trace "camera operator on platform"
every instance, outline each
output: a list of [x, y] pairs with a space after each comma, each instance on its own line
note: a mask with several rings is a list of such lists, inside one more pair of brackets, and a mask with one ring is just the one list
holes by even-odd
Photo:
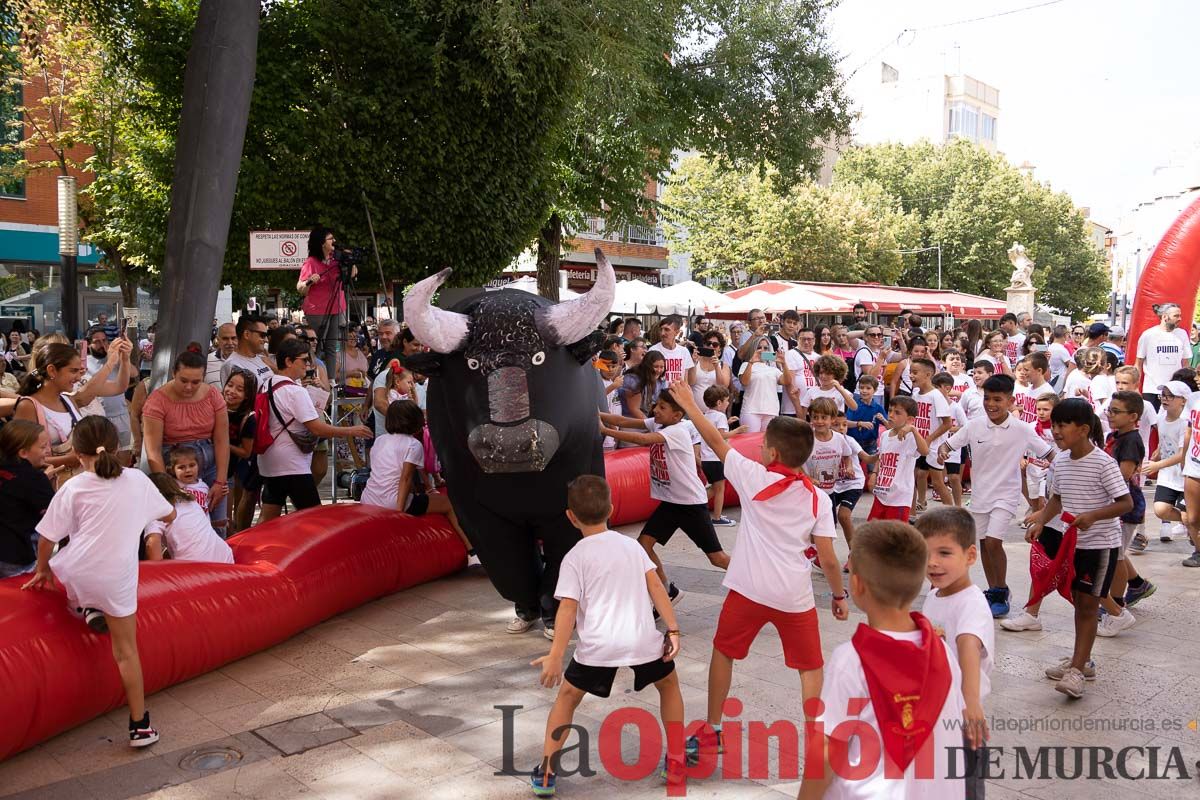
[[[328, 365], [334, 365], [339, 338], [346, 324], [346, 307], [344, 287], [340, 275], [338, 261], [334, 258], [335, 238], [331, 230], [319, 226], [311, 232], [308, 243], [308, 257], [302, 267], [296, 291], [304, 298], [302, 306], [308, 324], [314, 328], [319, 339], [318, 350], [323, 361]], [[350, 275], [352, 280], [357, 274], [357, 266], [353, 266]]]

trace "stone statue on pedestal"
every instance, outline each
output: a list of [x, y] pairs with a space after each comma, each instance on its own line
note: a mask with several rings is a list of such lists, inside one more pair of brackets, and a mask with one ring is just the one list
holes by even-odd
[[1009, 288], [1016, 289], [1032, 289], [1032, 272], [1035, 266], [1034, 262], [1028, 257], [1024, 246], [1015, 242], [1013, 246], [1007, 252], [1008, 257], [1014, 268]]

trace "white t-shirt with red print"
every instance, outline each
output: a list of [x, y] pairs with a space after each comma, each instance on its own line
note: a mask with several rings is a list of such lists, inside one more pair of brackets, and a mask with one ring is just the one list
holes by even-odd
[[889, 430], [879, 438], [879, 459], [876, 465], [876, 479], [874, 495], [882, 504], [895, 507], [906, 507], [911, 505], [915, 479], [914, 471], [917, 458], [919, 454], [915, 437], [909, 433], [901, 438], [893, 431]]
[[659, 342], [648, 349], [651, 351], [658, 352], [663, 355], [665, 363], [664, 379], [669, 383], [686, 378], [688, 371], [695, 365], [691, 354], [687, 348], [677, 342], [674, 349], [667, 349], [663, 343]]
[[666, 426], [660, 426], [652, 419], [645, 419], [645, 424], [648, 431], [660, 434], [667, 441], [650, 445], [650, 465], [651, 497], [659, 501], [682, 505], [706, 504], [707, 494], [698, 474], [693, 446], [698, 443], [699, 436], [691, 422], [685, 421]]

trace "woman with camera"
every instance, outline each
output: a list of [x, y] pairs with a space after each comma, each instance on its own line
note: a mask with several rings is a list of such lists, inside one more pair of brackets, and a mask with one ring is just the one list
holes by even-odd
[[744, 389], [740, 418], [741, 423], [746, 426], [748, 432], [764, 431], [772, 418], [780, 414], [779, 386], [789, 387], [792, 382], [792, 376], [785, 359], [777, 359], [769, 338], [763, 335], [752, 335], [738, 352], [743, 364], [738, 377]]
[[695, 382], [691, 388], [699, 408], [707, 408], [703, 398], [705, 392], [710, 386], [718, 385], [728, 389], [731, 388], [732, 374], [731, 368], [721, 360], [725, 345], [724, 336], [717, 330], [711, 329], [705, 333], [696, 349], [696, 365]]
[[[298, 293], [304, 298], [302, 307], [308, 324], [316, 329], [320, 341], [318, 349], [326, 365], [333, 364], [339, 336], [346, 323], [346, 311], [345, 294], [337, 260], [334, 256], [335, 238], [332, 231], [324, 227], [316, 227], [310, 234], [308, 244], [308, 257], [303, 264], [297, 286]], [[357, 276], [357, 266], [351, 268], [351, 278]]]

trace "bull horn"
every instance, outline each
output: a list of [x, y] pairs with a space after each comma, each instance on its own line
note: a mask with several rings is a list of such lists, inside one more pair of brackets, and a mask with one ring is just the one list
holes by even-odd
[[539, 332], [547, 342], [554, 345], [563, 346], [582, 340], [595, 330], [612, 309], [615, 293], [615, 274], [608, 260], [600, 249], [595, 248], [597, 274], [596, 281], [590, 290], [578, 298], [541, 309], [535, 312], [535, 318]]
[[434, 352], [448, 354], [457, 351], [466, 343], [469, 332], [469, 317], [463, 314], [444, 310], [432, 305], [431, 300], [433, 295], [453, 271], [447, 267], [435, 275], [428, 277], [413, 285], [406, 294], [403, 303], [405, 321], [418, 341]]

